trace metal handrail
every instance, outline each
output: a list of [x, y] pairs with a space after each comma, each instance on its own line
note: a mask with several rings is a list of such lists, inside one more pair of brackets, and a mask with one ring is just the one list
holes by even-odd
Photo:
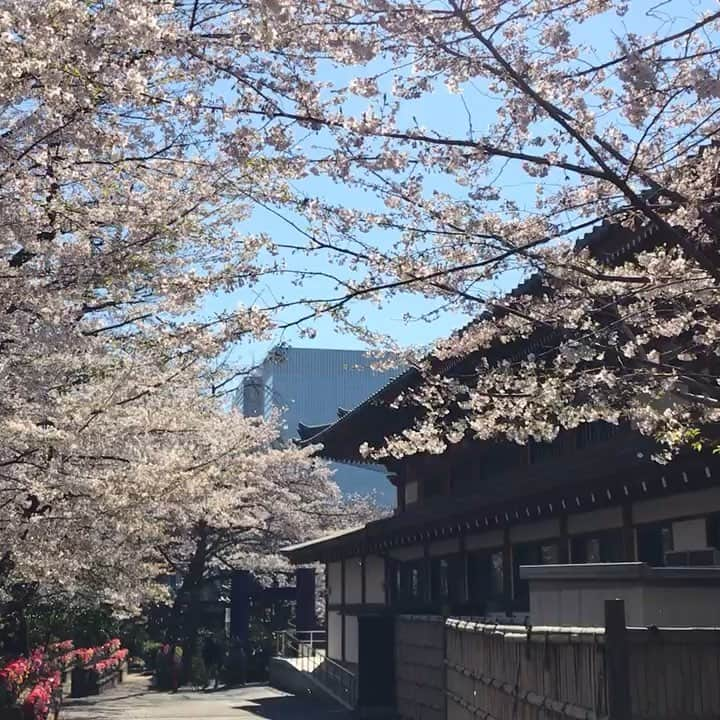
[[306, 672], [316, 681], [324, 687], [347, 707], [354, 708], [357, 702], [357, 679], [355, 674], [320, 650], [325, 648], [327, 642], [325, 631], [309, 631], [283, 630], [275, 633], [276, 649], [278, 656], [292, 658], [296, 660], [295, 666], [302, 672]]

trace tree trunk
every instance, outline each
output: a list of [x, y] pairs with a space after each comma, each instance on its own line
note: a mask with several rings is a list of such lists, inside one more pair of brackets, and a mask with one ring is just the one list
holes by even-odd
[[195, 549], [186, 574], [174, 604], [174, 617], [177, 636], [176, 640], [182, 643], [183, 651], [183, 666], [185, 679], [189, 678], [192, 663], [192, 659], [198, 650], [198, 636], [202, 620], [201, 614], [202, 602], [201, 593], [204, 586], [207, 557], [209, 529], [204, 521], [200, 521], [197, 525], [195, 535]]

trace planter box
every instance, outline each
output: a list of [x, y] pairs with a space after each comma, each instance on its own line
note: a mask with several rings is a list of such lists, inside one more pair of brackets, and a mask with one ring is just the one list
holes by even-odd
[[118, 669], [102, 678], [98, 678], [96, 673], [92, 669], [78, 668], [73, 669], [72, 676], [71, 697], [75, 698], [91, 696], [100, 694], [109, 688], [113, 687], [122, 682], [125, 674], [127, 673], [127, 661], [120, 665]]

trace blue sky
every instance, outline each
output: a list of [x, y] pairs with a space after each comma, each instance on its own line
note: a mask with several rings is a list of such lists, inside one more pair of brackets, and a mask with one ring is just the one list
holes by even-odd
[[[450, 309], [443, 312], [432, 322], [406, 321], [405, 314], [417, 316], [435, 309], [435, 303], [409, 293], [395, 298], [380, 308], [359, 301], [353, 308], [353, 318], [362, 318], [371, 329], [388, 335], [404, 345], [425, 345], [448, 334], [468, 321], [468, 317]], [[407, 104], [404, 114], [407, 119], [416, 117], [421, 125], [458, 137], [467, 135], [467, 114], [470, 109], [476, 131], [492, 122], [496, 102], [483, 87], [470, 83], [464, 87], [462, 95], [452, 94], [440, 83], [431, 97]], [[655, 28], [665, 33], [687, 26], [695, 19], [700, 8], [716, 9], [715, 3], [705, 0], [670, 0], [662, 3], [633, 0], [625, 17], [614, 17], [592, 24], [592, 43], [602, 58], [615, 46], [615, 37], [630, 28], [643, 33]], [[329, 317], [311, 322], [315, 338], [300, 337], [297, 329], [291, 329], [266, 341], [237, 345], [233, 359], [243, 364], [252, 364], [259, 361], [273, 344], [280, 342], [307, 347], [361, 348], [365, 346], [357, 337], [339, 332]], [[298, 288], [293, 286], [291, 277], [268, 278], [257, 287], [209, 299], [204, 308], [208, 313], [234, 308], [239, 304], [269, 304], [298, 297]], [[279, 242], [300, 243], [297, 231], [274, 214], [259, 207], [245, 225], [249, 232], [266, 232]], [[365, 202], [356, 192], [322, 178], [314, 178], [303, 185], [303, 191], [339, 205], [356, 206]], [[502, 185], [521, 206], [534, 198], [535, 181], [518, 171], [512, 170], [503, 177]], [[351, 78], [358, 69], [326, 69], [322, 71], [332, 73], [331, 79], [341, 81]], [[303, 269], [321, 271], [327, 269], [322, 257], [301, 261]], [[518, 281], [519, 276], [500, 277], [492, 289], [507, 290]], [[454, 192], [459, 190], [438, 176], [435, 182], [438, 189]], [[331, 288], [308, 285], [306, 295], [327, 294]], [[589, 30], [582, 29], [579, 40], [587, 43]], [[289, 261], [297, 266], [299, 259], [290, 257]], [[384, 240], [379, 234], [376, 241], [381, 245]], [[316, 137], [311, 142], [321, 143], [322, 138]], [[302, 219], [292, 218], [302, 226]]]

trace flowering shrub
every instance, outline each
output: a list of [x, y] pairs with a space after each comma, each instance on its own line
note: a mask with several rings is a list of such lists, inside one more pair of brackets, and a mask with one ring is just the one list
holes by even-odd
[[28, 658], [20, 657], [0, 669], [0, 683], [6, 702], [3, 704], [10, 704], [17, 696], [19, 692], [30, 677], [31, 669], [31, 662]]
[[30, 676], [37, 677], [44, 675], [43, 670], [45, 663], [45, 652], [44, 648], [40, 647], [33, 650], [30, 655], [29, 659], [30, 671]]
[[92, 648], [81, 648], [73, 651], [75, 662], [78, 666], [87, 666], [92, 662], [96, 663], [109, 658], [121, 648], [121, 640], [114, 638], [100, 646]]
[[24, 720], [45, 720], [48, 716], [56, 700], [56, 693], [61, 684], [60, 672], [55, 672], [50, 676], [43, 679], [35, 685], [25, 699], [22, 706]]
[[100, 649], [103, 653], [107, 655], [111, 655], [120, 649], [121, 645], [121, 641], [117, 638], [114, 638], [102, 645]]
[[66, 653], [62, 655], [57, 656], [52, 662], [54, 669], [64, 671], [71, 667], [75, 663], [76, 657], [75, 651], [71, 651]]
[[122, 663], [126, 660], [128, 653], [128, 649], [119, 649], [108, 658], [100, 661], [95, 664], [92, 669], [98, 676], [100, 678], [113, 672], [119, 668]]
[[81, 648], [74, 651], [74, 655], [76, 664], [80, 666], [84, 666], [90, 663], [97, 654], [96, 649], [94, 648]]
[[46, 651], [49, 656], [61, 656], [65, 655], [69, 653], [73, 650], [74, 644], [72, 640], [60, 641], [62, 642], [53, 643], [47, 646]]
[[24, 717], [34, 720], [46, 718], [54, 700], [55, 694], [61, 683], [60, 671], [70, 666], [75, 660], [75, 651], [72, 650], [73, 642], [69, 640], [35, 648], [28, 657], [20, 657], [0, 668], [0, 707], [15, 704], [28, 684], [34, 684], [22, 705]]

